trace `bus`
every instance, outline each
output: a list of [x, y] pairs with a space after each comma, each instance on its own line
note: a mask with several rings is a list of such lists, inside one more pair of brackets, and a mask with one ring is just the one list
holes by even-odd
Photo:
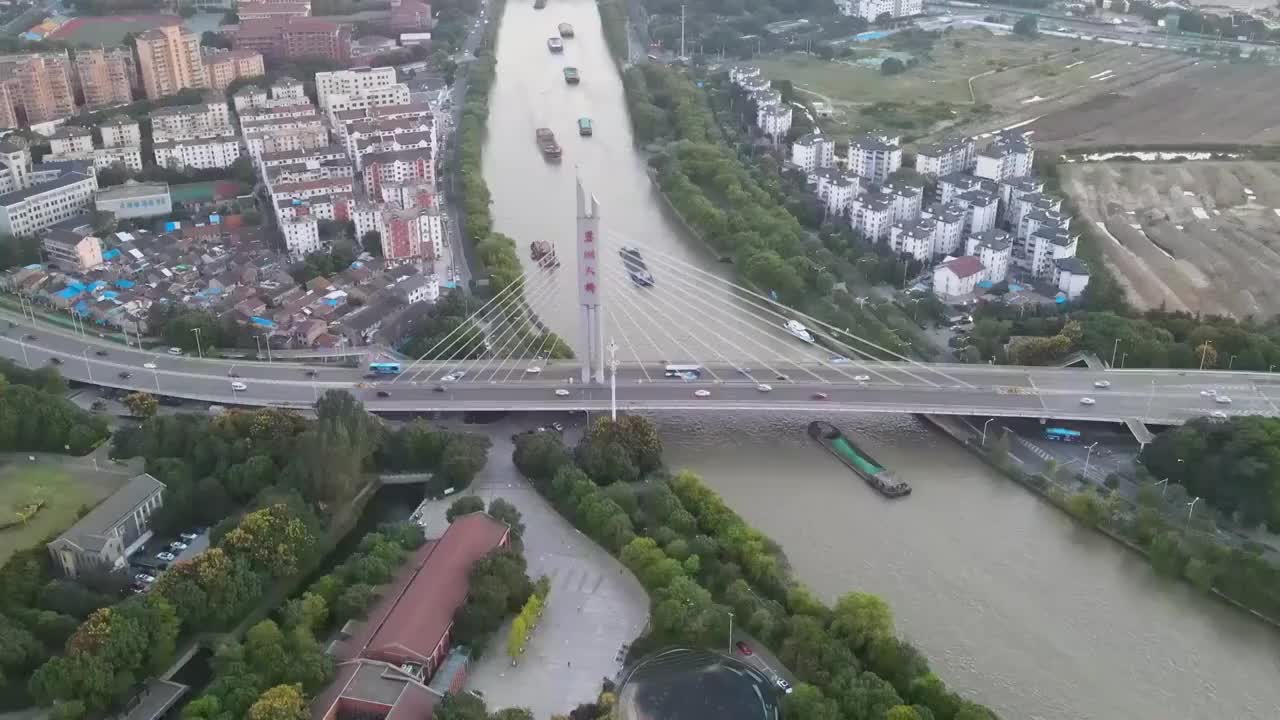
[[1069, 443], [1078, 441], [1081, 437], [1081, 432], [1062, 428], [1051, 428], [1046, 429], [1044, 433], [1045, 439], [1052, 441], [1059, 441]]
[[672, 378], [697, 379], [701, 377], [701, 369], [700, 365], [677, 364], [666, 364], [664, 371], [665, 377]]
[[401, 365], [397, 362], [371, 362], [368, 367], [372, 373], [379, 375], [398, 375], [401, 371]]

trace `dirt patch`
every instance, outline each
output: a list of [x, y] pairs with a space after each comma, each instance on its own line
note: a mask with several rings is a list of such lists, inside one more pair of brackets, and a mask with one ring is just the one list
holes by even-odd
[[1280, 163], [1199, 161], [1175, 163], [1098, 162], [1063, 165], [1060, 170], [1064, 191], [1074, 199], [1081, 211], [1080, 223], [1100, 232], [1105, 260], [1127, 290], [1131, 301], [1141, 308], [1158, 308], [1227, 315], [1270, 317], [1280, 311], [1280, 224]]

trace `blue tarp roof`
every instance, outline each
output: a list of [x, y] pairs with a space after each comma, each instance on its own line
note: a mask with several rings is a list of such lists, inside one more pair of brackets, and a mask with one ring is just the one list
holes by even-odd
[[87, 315], [89, 312], [89, 307], [88, 303], [84, 301], [79, 301], [74, 307], [76, 313], [80, 315]]
[[57, 298], [70, 299], [77, 297], [81, 291], [72, 287], [67, 287], [55, 294]]
[[275, 324], [270, 320], [262, 317], [253, 316], [249, 319], [253, 324], [268, 327], [274, 327]]
[[990, 281], [981, 281], [977, 283], [978, 287], [985, 289], [989, 289], [993, 287], [993, 283]]
[[90, 284], [87, 289], [92, 293], [106, 286], [106, 281], [97, 280]]
[[112, 300], [118, 297], [119, 293], [114, 291], [104, 291], [101, 295], [102, 299]]
[[121, 251], [118, 249], [112, 249], [103, 253], [103, 260], [111, 260], [116, 258], [121, 255]]
[[120, 279], [115, 282], [116, 287], [123, 289], [129, 289], [135, 286], [134, 282], [130, 280]]
[[42, 265], [38, 264], [34, 264], [28, 265], [23, 269], [32, 270], [38, 270], [42, 269]]
[[334, 298], [327, 298], [323, 300], [324, 304], [336, 307], [339, 303], [338, 299]]
[[1010, 283], [1008, 286], [1009, 291], [1014, 292], [1019, 292], [1024, 289], [1021, 285]]

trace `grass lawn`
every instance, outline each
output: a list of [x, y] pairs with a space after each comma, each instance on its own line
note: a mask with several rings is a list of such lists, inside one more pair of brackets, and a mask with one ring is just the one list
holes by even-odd
[[34, 463], [22, 464], [15, 462], [0, 468], [0, 523], [6, 523], [17, 518], [17, 513], [30, 504], [43, 500], [46, 504], [26, 524], [0, 530], [0, 563], [4, 562], [16, 551], [41, 543], [48, 537], [64, 530], [75, 522], [82, 507], [95, 505], [126, 482], [128, 476], [77, 470], [70, 471], [48, 465]]
[[[972, 103], [968, 79], [981, 74], [1043, 61], [1048, 56], [1068, 51], [1079, 42], [1042, 37], [1034, 41], [996, 35], [978, 28], [949, 32], [936, 41], [928, 56], [902, 74], [890, 76], [882, 75], [876, 62], [868, 64], [849, 59], [828, 61], [806, 54], [773, 55], [755, 61], [769, 79], [790, 79], [799, 90], [807, 91], [816, 99], [830, 102], [837, 113], [826, 128], [833, 132], [850, 132], [885, 125], [882, 118], [865, 116], [859, 109], [878, 103], [926, 104], [945, 103], [963, 113]], [[900, 51], [892, 46], [892, 38], [854, 46], [860, 58]], [[980, 95], [979, 102], [988, 101]]]

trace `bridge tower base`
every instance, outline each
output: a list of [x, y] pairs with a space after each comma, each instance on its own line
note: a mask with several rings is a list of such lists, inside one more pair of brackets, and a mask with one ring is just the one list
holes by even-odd
[[605, 380], [604, 338], [600, 265], [601, 255], [599, 228], [599, 204], [595, 196], [587, 194], [579, 178], [576, 185], [577, 223], [577, 262], [580, 317], [578, 358], [581, 362], [581, 381], [585, 384], [594, 383], [603, 384]]

